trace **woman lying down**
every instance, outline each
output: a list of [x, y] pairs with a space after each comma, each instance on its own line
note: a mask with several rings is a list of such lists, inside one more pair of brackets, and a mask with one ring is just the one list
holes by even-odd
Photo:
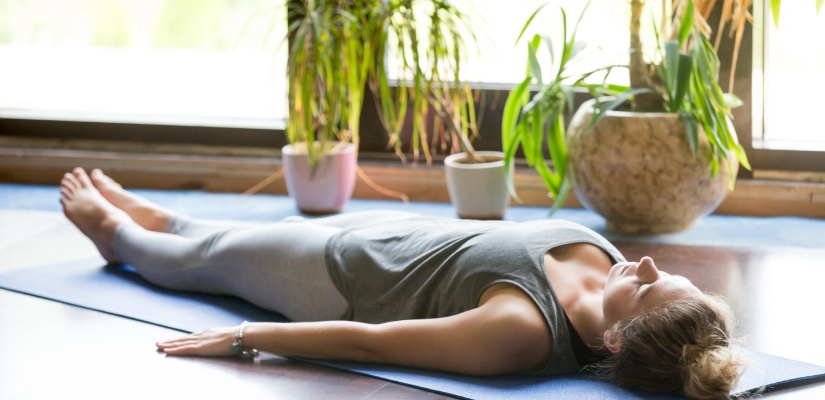
[[253, 349], [288, 356], [393, 364], [475, 375], [493, 375], [515, 373], [551, 375], [589, 370], [604, 374], [620, 386], [681, 393], [694, 398], [725, 398], [738, 378], [740, 364], [731, 351], [732, 311], [719, 297], [702, 293], [688, 279], [659, 270], [649, 256], [629, 263], [609, 241], [585, 227], [559, 219], [522, 222], [457, 220], [390, 211], [374, 211], [311, 219], [292, 217], [274, 224], [244, 225], [194, 219], [169, 210], [127, 191], [98, 169], [89, 174], [78, 168], [63, 177], [60, 188], [65, 215], [93, 242], [107, 262], [131, 264], [150, 283], [172, 289], [237, 296], [290, 318], [295, 323], [247, 323], [233, 327], [219, 327], [156, 344], [167, 355], [227, 356], [252, 354]]

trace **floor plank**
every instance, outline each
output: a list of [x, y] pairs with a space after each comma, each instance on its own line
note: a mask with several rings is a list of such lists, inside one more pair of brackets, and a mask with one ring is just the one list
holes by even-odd
[[[443, 396], [371, 378], [270, 355], [255, 363], [233, 359], [183, 358], [167, 357], [152, 350], [155, 341], [179, 335], [172, 330], [0, 289], [0, 400], [82, 397], [89, 399], [118, 398], [268, 398], [308, 399], [323, 398], [350, 399], [439, 399]], [[617, 243], [629, 260], [650, 254], [662, 269], [689, 277], [702, 289], [722, 294], [731, 302], [739, 319], [739, 328], [748, 346], [756, 350], [818, 364], [825, 364], [825, 347], [818, 345], [825, 325], [817, 310], [825, 301], [825, 292], [819, 288], [825, 277], [825, 250], [774, 248], [755, 249], [685, 246], [665, 244]], [[0, 215], [0, 271], [89, 256], [95, 253], [94, 247], [58, 213], [16, 212], [5, 210]], [[816, 384], [764, 395], [770, 398], [825, 398], [825, 384]]]

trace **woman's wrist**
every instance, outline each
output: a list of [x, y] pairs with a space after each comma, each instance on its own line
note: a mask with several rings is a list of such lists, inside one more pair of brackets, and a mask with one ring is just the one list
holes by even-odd
[[237, 355], [242, 358], [253, 358], [258, 355], [258, 351], [255, 349], [244, 345], [244, 336], [248, 321], [244, 321], [238, 328], [235, 334], [233, 343], [232, 344], [232, 351]]

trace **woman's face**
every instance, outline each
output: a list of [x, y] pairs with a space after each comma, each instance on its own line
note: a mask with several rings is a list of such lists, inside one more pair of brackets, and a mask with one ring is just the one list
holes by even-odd
[[681, 276], [673, 275], [658, 270], [653, 261], [650, 257], [644, 257], [638, 262], [625, 262], [614, 265], [609, 272], [604, 294], [603, 309], [606, 327], [610, 327], [617, 322], [637, 315], [662, 303], [688, 293], [702, 293], [689, 280]]

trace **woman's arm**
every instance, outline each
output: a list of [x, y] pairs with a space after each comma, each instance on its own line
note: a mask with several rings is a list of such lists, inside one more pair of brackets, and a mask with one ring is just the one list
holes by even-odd
[[[245, 329], [243, 342], [245, 346], [285, 356], [347, 360], [409, 366], [476, 375], [491, 375], [541, 369], [546, 364], [552, 349], [549, 331], [541, 314], [530, 298], [519, 289], [510, 285], [504, 285], [493, 293], [479, 307], [457, 315], [442, 318], [398, 321], [375, 325], [346, 321], [335, 321], [300, 323], [249, 323]], [[231, 346], [238, 328], [219, 328], [157, 345], [169, 355], [232, 355]]]

